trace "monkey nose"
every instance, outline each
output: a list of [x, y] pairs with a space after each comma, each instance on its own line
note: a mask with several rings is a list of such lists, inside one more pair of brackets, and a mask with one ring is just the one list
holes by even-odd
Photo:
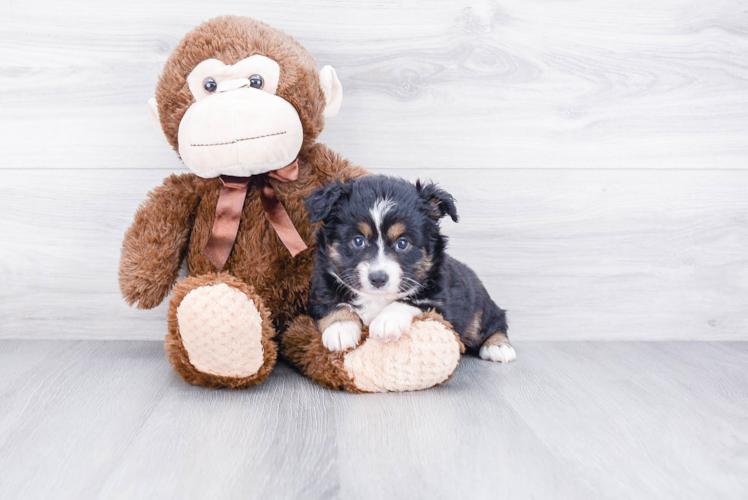
[[388, 276], [385, 272], [381, 271], [377, 271], [369, 274], [369, 280], [375, 288], [380, 288], [386, 284], [388, 280]]
[[217, 92], [224, 92], [234, 90], [241, 88], [250, 86], [250, 82], [248, 78], [239, 78], [237, 79], [233, 79], [221, 81], [218, 85]]

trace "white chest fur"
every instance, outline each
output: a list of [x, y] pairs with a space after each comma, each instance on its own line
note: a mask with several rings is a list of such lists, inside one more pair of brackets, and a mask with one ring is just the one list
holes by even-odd
[[385, 307], [394, 302], [396, 297], [392, 295], [362, 295], [353, 301], [354, 309], [360, 317], [364, 325], [368, 326], [371, 322]]

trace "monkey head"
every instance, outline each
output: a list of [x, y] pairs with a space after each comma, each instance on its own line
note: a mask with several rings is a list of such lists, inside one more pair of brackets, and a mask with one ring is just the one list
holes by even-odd
[[327, 65], [318, 72], [315, 61], [307, 51], [291, 37], [250, 18], [227, 16], [207, 21], [186, 35], [167, 60], [156, 90], [156, 98], [149, 101], [151, 117], [157, 129], [179, 154], [186, 166], [199, 177], [209, 178], [225, 175], [247, 177], [279, 169], [291, 164], [304, 149], [312, 145], [324, 126], [324, 119], [336, 115], [342, 101], [342, 87], [333, 68]]

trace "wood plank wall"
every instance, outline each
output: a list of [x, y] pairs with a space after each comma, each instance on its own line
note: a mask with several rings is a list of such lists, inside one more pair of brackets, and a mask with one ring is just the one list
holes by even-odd
[[744, 2], [727, 0], [599, 1], [370, 1], [353, 4], [316, 0], [306, 2], [152, 1], [105, 2], [33, 0], [22, 2], [0, 1], [0, 337], [161, 339], [165, 333], [165, 306], [146, 312], [128, 309], [119, 296], [116, 274], [122, 235], [141, 199], [168, 174], [185, 170], [173, 152], [153, 133], [145, 107], [166, 57], [183, 35], [201, 21], [222, 14], [253, 15], [297, 37], [322, 64], [335, 66], [346, 93], [340, 115], [329, 122], [321, 140], [355, 162], [376, 172], [438, 181], [458, 198], [461, 223], [445, 222], [453, 254], [476, 269], [499, 304], [510, 310], [510, 335], [520, 339], [748, 339], [748, 11]]

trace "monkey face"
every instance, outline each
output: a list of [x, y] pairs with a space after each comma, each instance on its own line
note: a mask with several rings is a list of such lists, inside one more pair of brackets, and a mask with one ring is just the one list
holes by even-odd
[[227, 16], [207, 21], [186, 35], [168, 59], [156, 89], [156, 97], [149, 101], [152, 122], [163, 139], [169, 142], [180, 155], [186, 166], [196, 175], [206, 178], [228, 175], [246, 177], [280, 169], [292, 163], [304, 149], [311, 147], [324, 126], [324, 120], [337, 114], [342, 98], [342, 88], [333, 67], [327, 66], [318, 71], [311, 55], [291, 37], [251, 18]]
[[280, 72], [279, 63], [260, 55], [254, 55], [229, 66], [216, 59], [208, 59], [198, 64], [186, 79], [195, 100], [181, 119], [178, 133], [179, 153], [186, 165], [198, 176], [208, 178], [220, 175], [251, 176], [282, 168], [294, 161], [303, 143], [303, 130], [300, 118], [294, 107], [286, 100], [276, 95]]

